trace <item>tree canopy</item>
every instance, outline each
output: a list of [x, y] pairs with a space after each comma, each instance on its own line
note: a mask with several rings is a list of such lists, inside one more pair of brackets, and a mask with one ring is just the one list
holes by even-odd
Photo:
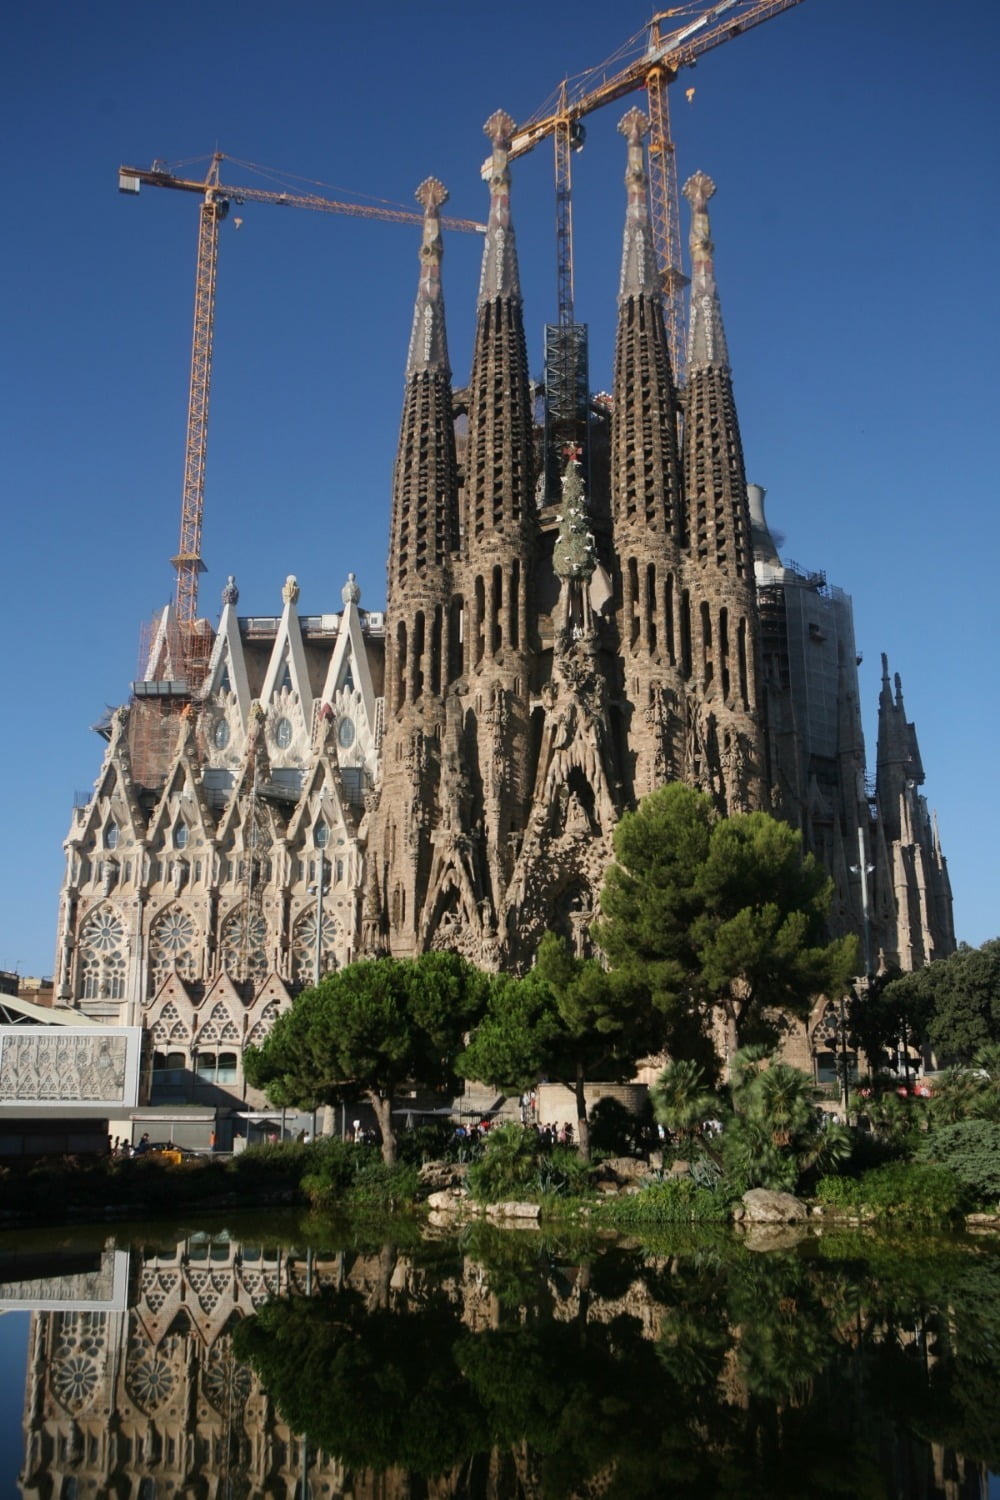
[[915, 979], [928, 1001], [927, 1036], [937, 1056], [948, 1063], [970, 1063], [981, 1048], [1000, 1042], [1000, 937], [974, 948], [962, 943], [954, 954], [936, 961], [906, 979]]
[[547, 932], [540, 945], [535, 968], [522, 978], [501, 974], [492, 981], [487, 1009], [458, 1065], [461, 1072], [501, 1089], [520, 1092], [542, 1077], [568, 1085], [576, 1095], [577, 1141], [583, 1157], [589, 1156], [589, 1127], [584, 1087], [585, 1079], [618, 1080], [633, 1076], [638, 1059], [656, 1045], [657, 1034], [643, 988], [633, 985], [628, 977], [607, 972], [598, 960], [575, 958], [564, 939]]
[[246, 1077], [253, 1086], [263, 1088], [272, 1102], [308, 1108], [349, 1098], [364, 1096], [375, 1111], [382, 1137], [383, 1156], [387, 1162], [395, 1161], [395, 1136], [392, 1125], [392, 1102], [404, 1084], [441, 1089], [455, 1084], [454, 1065], [465, 1035], [478, 1018], [486, 999], [487, 977], [455, 953], [432, 952], [411, 960], [380, 959], [359, 961], [329, 975], [299, 996], [290, 1010], [280, 1016], [260, 1048], [248, 1048], [244, 1061]]
[[817, 861], [803, 851], [799, 832], [761, 811], [720, 818], [708, 796], [680, 783], [671, 783], [646, 797], [635, 812], [624, 815], [615, 833], [616, 862], [607, 873], [594, 935], [616, 974], [644, 985], [663, 1018], [665, 1044], [674, 1056], [689, 1056], [715, 1066], [710, 1034], [718, 1013], [724, 1018], [730, 1049], [774, 1038], [774, 1017], [780, 1012], [806, 1016], [815, 995], [844, 993], [857, 966], [857, 942], [853, 935], [830, 941], [826, 925], [833, 885]]

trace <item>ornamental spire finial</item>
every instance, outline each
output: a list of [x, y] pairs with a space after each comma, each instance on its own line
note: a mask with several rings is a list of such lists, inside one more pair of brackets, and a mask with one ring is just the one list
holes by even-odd
[[450, 375], [444, 317], [441, 277], [443, 250], [440, 221], [440, 208], [448, 199], [448, 191], [438, 179], [429, 176], [418, 188], [415, 195], [424, 210], [423, 235], [420, 253], [421, 270], [406, 370], [407, 376], [420, 372], [433, 371]]
[[637, 107], [633, 107], [623, 117], [617, 128], [628, 140], [628, 160], [625, 177], [627, 192], [627, 207], [619, 294], [619, 298], [647, 294], [656, 295], [659, 287], [650, 223], [648, 181], [645, 162], [644, 141], [650, 130], [649, 118]]
[[715, 182], [700, 170], [689, 178], [682, 190], [692, 209], [692, 220], [689, 240], [692, 268], [687, 364], [690, 371], [707, 367], [728, 368], [729, 360], [714, 274], [713, 249], [707, 204], [716, 191]]
[[490, 190], [490, 207], [484, 251], [479, 297], [480, 303], [502, 296], [520, 299], [519, 279], [514, 236], [510, 218], [510, 188], [509, 151], [516, 126], [512, 117], [504, 111], [496, 110], [484, 124], [484, 131], [492, 142], [492, 157], [487, 170]]

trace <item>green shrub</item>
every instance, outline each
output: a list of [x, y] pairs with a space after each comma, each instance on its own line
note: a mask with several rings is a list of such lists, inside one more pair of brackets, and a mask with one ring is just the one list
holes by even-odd
[[968, 1193], [967, 1188], [951, 1171], [941, 1165], [892, 1162], [866, 1172], [858, 1179], [825, 1177], [818, 1184], [817, 1195], [822, 1202], [835, 1206], [867, 1211], [878, 1220], [911, 1225], [948, 1222], [961, 1216]]
[[411, 1163], [403, 1162], [387, 1165], [376, 1148], [369, 1148], [368, 1153], [358, 1161], [353, 1182], [347, 1194], [346, 1205], [353, 1209], [381, 1209], [394, 1211], [412, 1204], [416, 1199], [420, 1169]]
[[622, 1227], [628, 1226], [719, 1221], [729, 1219], [732, 1201], [727, 1194], [697, 1186], [691, 1178], [679, 1177], [663, 1181], [652, 1180], [638, 1193], [616, 1196], [602, 1201], [595, 1212], [600, 1221]]
[[975, 1202], [981, 1206], [995, 1206], [1000, 1196], [1000, 1123], [982, 1118], [970, 1118], [934, 1129], [921, 1144], [919, 1154], [920, 1161], [935, 1163], [953, 1173], [968, 1189]]
[[536, 1133], [513, 1123], [492, 1129], [489, 1133], [483, 1155], [469, 1167], [468, 1182], [473, 1197], [482, 1202], [497, 1202], [525, 1195], [532, 1187], [537, 1194], [542, 1152]]
[[860, 1209], [862, 1201], [861, 1181], [857, 1178], [845, 1176], [829, 1176], [821, 1178], [816, 1187], [816, 1196], [820, 1202], [832, 1207], [856, 1210]]
[[452, 1161], [467, 1160], [472, 1143], [466, 1138], [456, 1138], [454, 1121], [445, 1118], [423, 1122], [410, 1130], [401, 1131], [397, 1136], [397, 1148], [399, 1160], [420, 1166], [429, 1161]]
[[551, 1195], [578, 1197], [588, 1194], [592, 1185], [592, 1165], [583, 1160], [577, 1150], [570, 1146], [558, 1145], [539, 1158], [536, 1181], [537, 1189], [542, 1196]]
[[328, 1208], [343, 1201], [355, 1180], [359, 1155], [374, 1149], [349, 1143], [337, 1137], [322, 1138], [312, 1146], [306, 1168], [300, 1180], [300, 1188], [315, 1209]]

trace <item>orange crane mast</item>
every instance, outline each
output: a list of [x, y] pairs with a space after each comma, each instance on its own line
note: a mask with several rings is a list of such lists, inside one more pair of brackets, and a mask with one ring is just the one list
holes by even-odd
[[[219, 235], [219, 225], [227, 217], [231, 204], [265, 203], [407, 224], [422, 224], [422, 215], [407, 210], [339, 202], [316, 194], [296, 194], [282, 190], [229, 186], [220, 182], [221, 163], [228, 158], [215, 152], [205, 179], [200, 181], [174, 175], [163, 163], [156, 162], [148, 169], [126, 166], [119, 167], [119, 191], [138, 195], [142, 184], [200, 194], [202, 201], [200, 207], [192, 349], [179, 550], [171, 562], [176, 571], [176, 614], [186, 654], [197, 617], [199, 576], [204, 569], [201, 553]], [[442, 217], [442, 225], [459, 231], [485, 233], [485, 226], [470, 220]], [[259, 171], [249, 163], [236, 164]]]
[[682, 270], [675, 151], [671, 136], [667, 90], [682, 68], [693, 66], [702, 55], [795, 5], [802, 0], [722, 0], [706, 9], [699, 0], [656, 13], [644, 29], [628, 40], [610, 61], [578, 77], [572, 90], [566, 81], [560, 86], [557, 105], [549, 113], [539, 113], [515, 132], [509, 155], [521, 156], [551, 135], [555, 156], [557, 262], [559, 325], [567, 330], [574, 324], [571, 188], [571, 153], [583, 146], [582, 119], [589, 113], [642, 87], [648, 92], [650, 124], [649, 149], [653, 234], [661, 277], [675, 379], [682, 383], [684, 366], [684, 318], [682, 292], [688, 281]]

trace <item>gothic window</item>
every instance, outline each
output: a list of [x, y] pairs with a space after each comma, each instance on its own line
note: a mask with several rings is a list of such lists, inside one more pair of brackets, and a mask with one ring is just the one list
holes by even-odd
[[263, 915], [255, 909], [248, 910], [241, 908], [230, 915], [224, 923], [221, 936], [222, 964], [224, 970], [237, 980], [259, 980], [265, 977], [267, 970], [265, 945], [266, 935], [266, 925]]
[[[315, 979], [317, 944], [317, 911], [314, 907], [299, 916], [293, 928], [293, 976], [299, 984], [311, 984]], [[322, 916], [320, 963], [320, 974], [327, 973], [336, 967], [335, 946], [338, 933], [338, 923], [329, 913], [324, 912]]]
[[117, 848], [119, 841], [119, 829], [114, 820], [110, 820], [105, 827], [104, 832], [104, 847], [108, 850], [113, 850]]
[[171, 999], [163, 1008], [157, 1020], [150, 1025], [149, 1030], [154, 1045], [162, 1050], [186, 1046], [190, 1039], [190, 1030]]
[[78, 992], [81, 999], [122, 999], [125, 993], [125, 929], [122, 921], [112, 907], [104, 906], [89, 915], [81, 929], [79, 943], [81, 955]]
[[233, 1052], [198, 1052], [196, 1063], [196, 1073], [200, 1082], [224, 1084], [234, 1084], [237, 1080], [237, 1054]]
[[250, 1045], [259, 1046], [263, 1042], [278, 1016], [280, 1012], [277, 1001], [271, 1000], [266, 1005], [261, 1015], [251, 1030], [247, 1040]]
[[323, 849], [328, 845], [330, 837], [330, 830], [328, 825], [321, 821], [316, 824], [314, 832], [314, 841], [317, 848]]
[[[152, 1064], [154, 1076], [160, 1075], [159, 1081], [173, 1082], [186, 1069], [187, 1063], [185, 1053], [177, 1051], [166, 1052], [160, 1051], [154, 1051]], [[174, 1076], [171, 1078], [165, 1078], [166, 1073]]]
[[154, 995], [163, 981], [171, 972], [176, 972], [182, 979], [190, 981], [198, 977], [196, 953], [198, 946], [198, 929], [191, 916], [179, 907], [171, 907], [157, 918], [151, 930], [149, 951], [150, 967], [150, 995]]
[[173, 845], [175, 849], [182, 850], [187, 847], [189, 840], [189, 831], [185, 823], [179, 821], [175, 827], [173, 833]]

